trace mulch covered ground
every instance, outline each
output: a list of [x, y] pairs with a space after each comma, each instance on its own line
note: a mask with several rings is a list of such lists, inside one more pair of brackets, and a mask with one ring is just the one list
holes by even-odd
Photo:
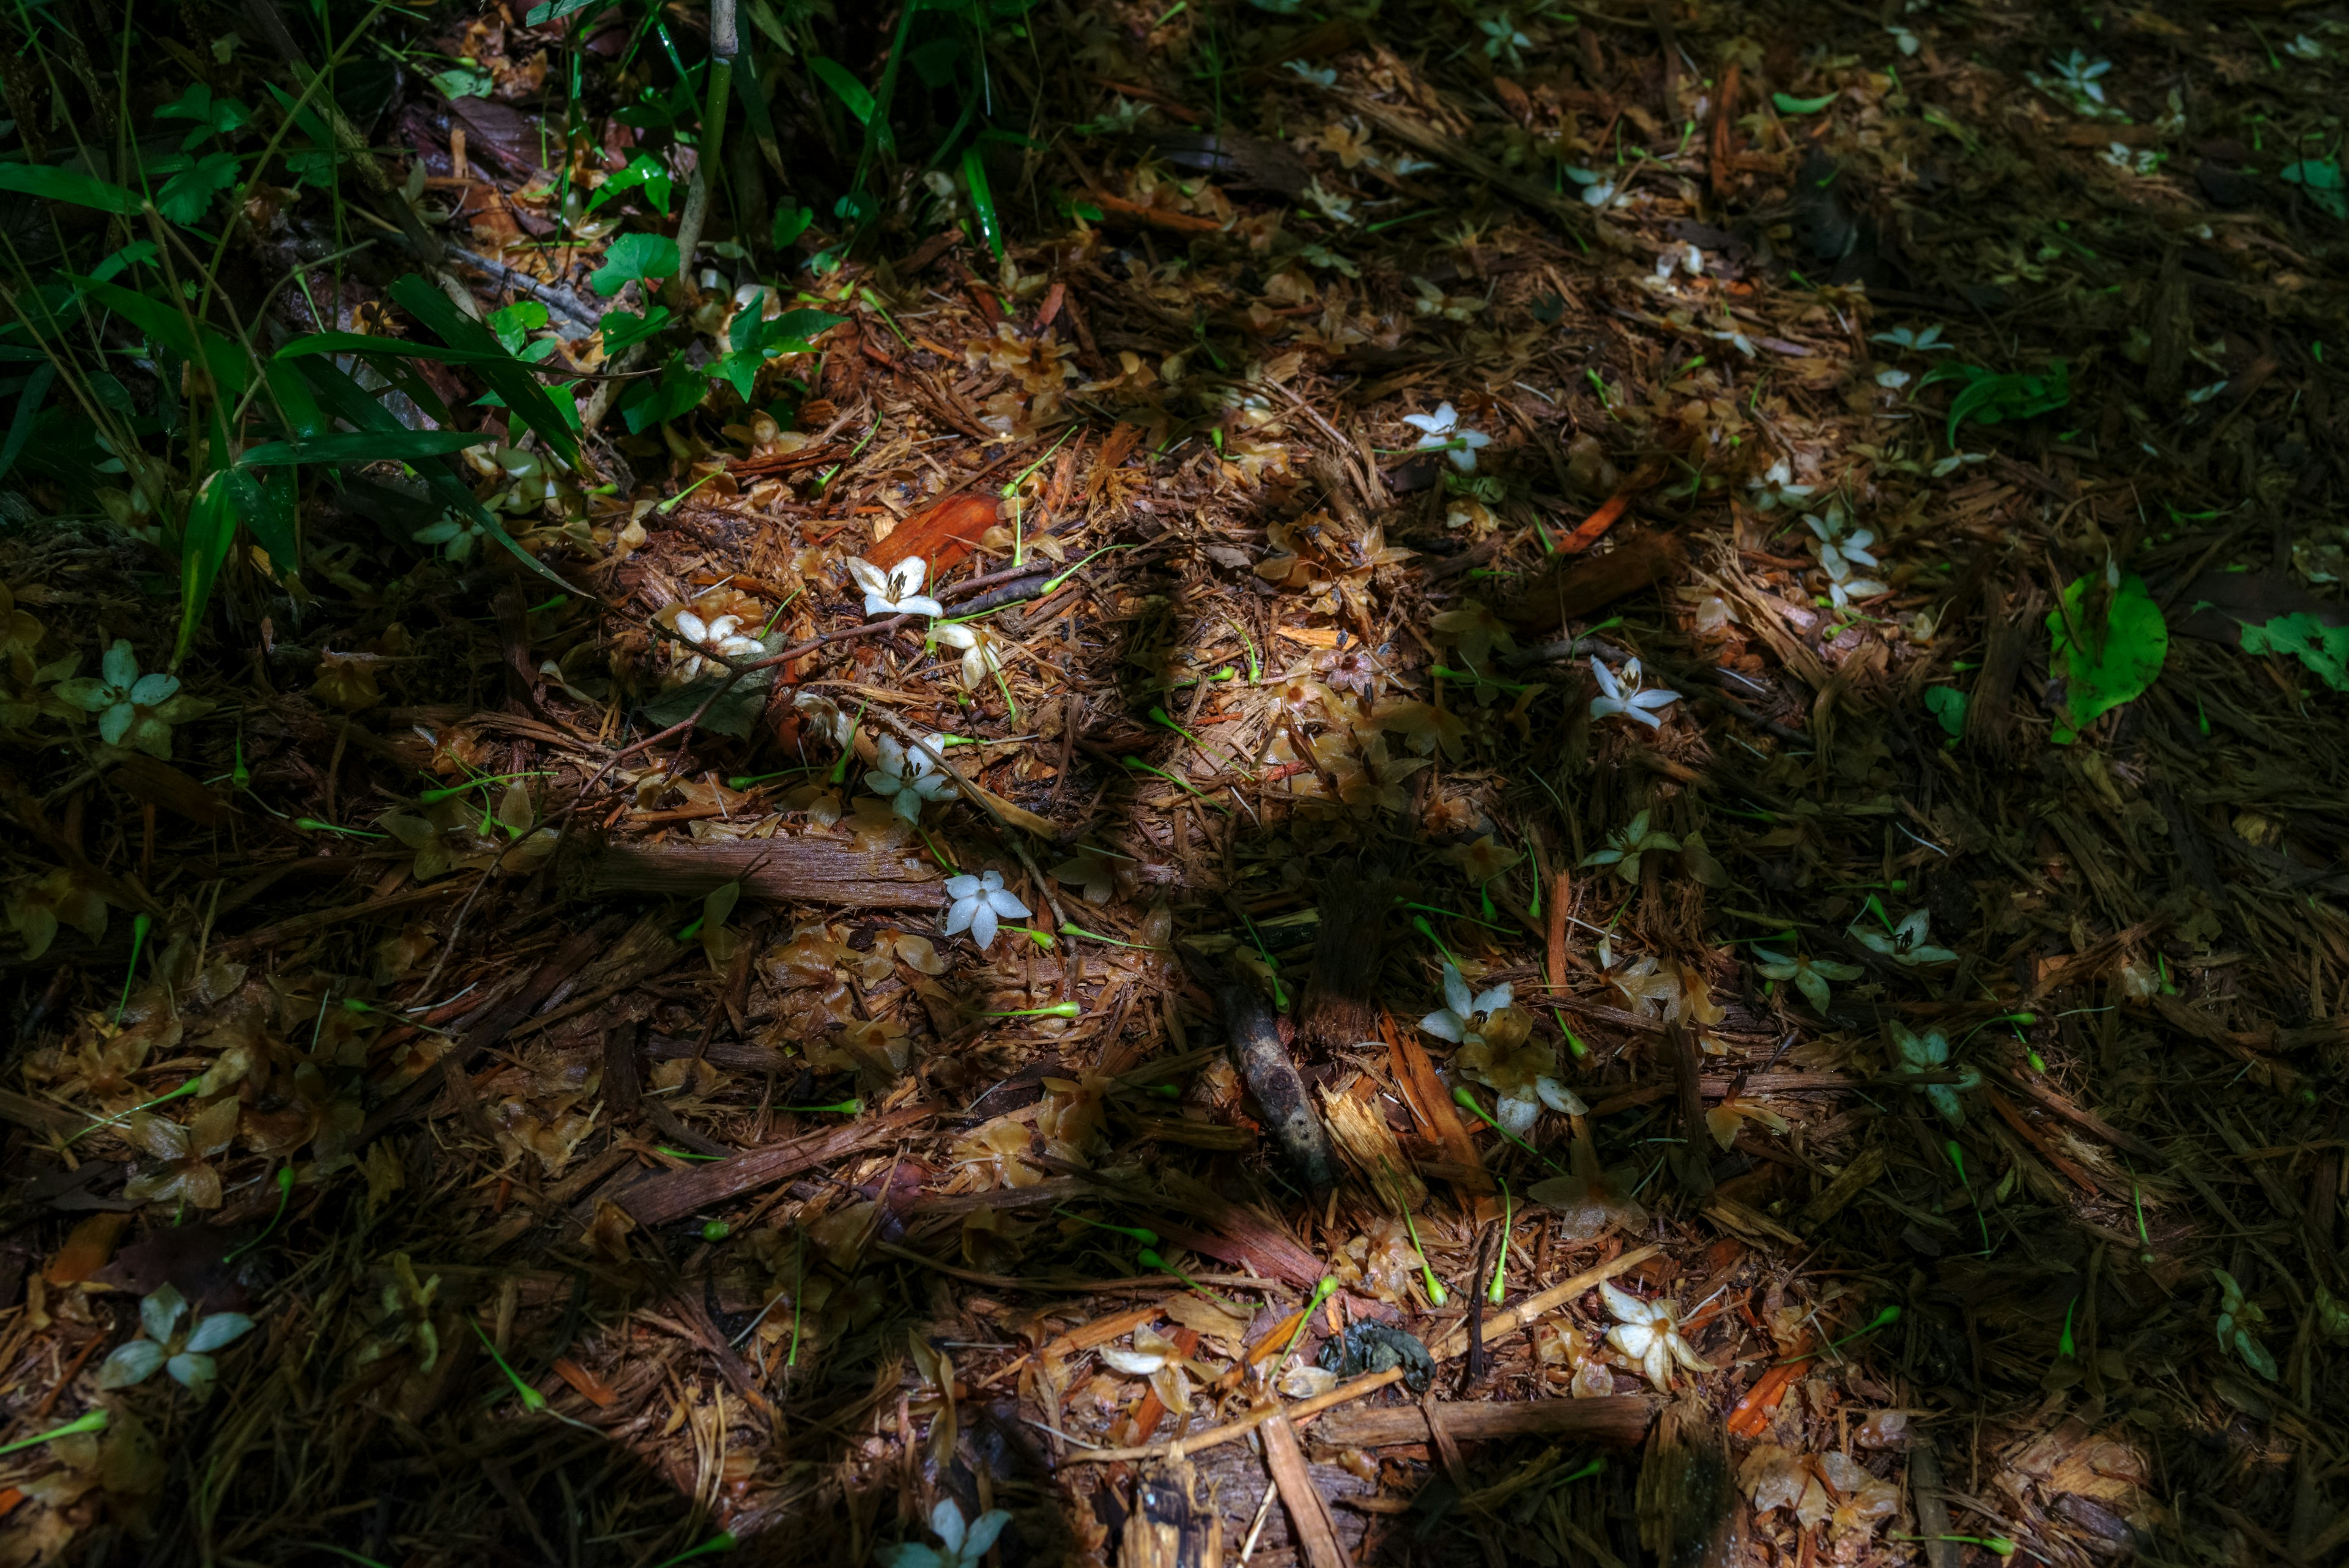
[[[0, 1350], [9, 1442], [106, 1417], [0, 1458], [0, 1562], [660, 1564], [730, 1532], [730, 1561], [770, 1562], [1229, 1563], [2324, 1563], [2349, 1545], [2343, 1444], [2344, 897], [2342, 244], [2337, 10], [1660, 5], [1645, 17], [1399, 7], [1359, 22], [1234, 7], [1098, 5], [1034, 16], [1038, 139], [995, 176], [1011, 234], [999, 264], [945, 194], [847, 250], [819, 226], [787, 285], [844, 322], [783, 361], [788, 421], [733, 400], [590, 441], [601, 480], [508, 508], [562, 594], [497, 551], [391, 545], [356, 482], [298, 580], [243, 563], [153, 748], [58, 694], [126, 639], [137, 678], [170, 652], [144, 545], [100, 522], [29, 523], [6, 536], [9, 1063]], [[375, 131], [419, 161], [486, 307], [548, 296], [565, 362], [596, 368], [595, 248], [539, 244], [533, 86], [451, 108], [420, 78]], [[282, 290], [287, 329], [404, 330], [364, 269], [319, 296]], [[754, 272], [705, 254], [714, 353]], [[312, 219], [290, 204], [251, 245], [255, 267], [285, 265]], [[561, 35], [500, 22], [471, 45], [512, 67]], [[2309, 653], [2247, 650], [2240, 629], [2298, 615]], [[2155, 678], [2102, 707], [2153, 611]], [[968, 1560], [934, 1527], [1009, 1515]], [[163, 1356], [211, 1355], [208, 1398]]]

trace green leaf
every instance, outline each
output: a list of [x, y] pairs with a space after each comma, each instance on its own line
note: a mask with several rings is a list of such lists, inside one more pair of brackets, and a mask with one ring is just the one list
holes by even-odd
[[975, 145], [965, 151], [962, 159], [962, 171], [982, 235], [999, 265], [1005, 254], [1000, 221], [979, 148]]
[[2300, 186], [2320, 209], [2337, 218], [2349, 218], [2349, 191], [2345, 191], [2343, 168], [2335, 158], [2297, 161], [2279, 171], [2285, 181]]
[[236, 490], [225, 472], [216, 472], [206, 478], [191, 502], [181, 535], [181, 576], [182, 607], [172, 662], [175, 668], [188, 654], [220, 572], [233, 545], [237, 522]]
[[613, 4], [615, 0], [544, 0], [526, 13], [525, 25], [535, 27], [550, 21], [563, 20], [583, 11]]
[[616, 236], [605, 250], [605, 265], [591, 275], [591, 284], [599, 296], [609, 298], [629, 281], [646, 281], [675, 275], [680, 267], [677, 241], [666, 235], [633, 233]]
[[31, 433], [56, 373], [56, 364], [45, 361], [35, 368], [26, 378], [4, 441], [0, 441], [0, 478], [4, 478], [15, 464]]
[[157, 194], [157, 208], [167, 220], [186, 228], [201, 223], [219, 193], [237, 183], [239, 161], [233, 153], [217, 151], [170, 177]]
[[712, 373], [730, 385], [747, 405], [752, 400], [752, 391], [758, 371], [763, 362], [763, 356], [756, 351], [738, 350], [718, 359], [710, 368]]
[[788, 202], [777, 209], [773, 219], [772, 244], [780, 251], [788, 246], [802, 235], [812, 224], [815, 216], [814, 210]]
[[874, 95], [840, 64], [825, 57], [814, 56], [809, 58], [809, 67], [841, 100], [860, 125], [870, 126], [876, 106]]
[[681, 351], [671, 356], [657, 379], [636, 380], [618, 405], [631, 433], [640, 434], [647, 430], [681, 416], [697, 407], [709, 391], [705, 376], [688, 365]]
[[2313, 613], [2303, 611], [2276, 618], [2261, 625], [2241, 624], [2240, 642], [2244, 651], [2256, 655], [2282, 654], [2295, 657], [2336, 691], [2349, 691], [2349, 626], [2328, 625]]
[[661, 160], [648, 153], [639, 153], [622, 170], [610, 175], [595, 192], [587, 205], [591, 213], [606, 202], [632, 189], [641, 188], [647, 198], [665, 218], [667, 214], [673, 186], [673, 177], [669, 167]]
[[1775, 92], [1772, 97], [1774, 106], [1781, 114], [1804, 115], [1817, 113], [1832, 105], [1840, 95], [1836, 93], [1810, 99], [1798, 99], [1782, 92]]
[[2066, 587], [2060, 607], [2050, 612], [2045, 621], [2051, 636], [2051, 667], [2063, 680], [2062, 715], [2051, 737], [2058, 744], [2072, 743], [2081, 730], [2111, 709], [2141, 696], [2162, 670], [2169, 636], [2161, 612], [2141, 578], [2133, 574], [2123, 577], [2112, 593], [2103, 624], [2095, 626], [2087, 592], [2091, 578], [2083, 577]]
[[575, 437], [576, 411], [567, 398], [560, 407], [549, 394], [532, 368], [504, 352], [488, 328], [460, 313], [448, 296], [419, 276], [410, 274], [395, 281], [387, 291], [393, 300], [447, 343], [455, 348], [492, 356], [476, 363], [477, 373], [503, 399], [507, 407], [574, 471], [581, 463]]
[[307, 335], [287, 343], [275, 357], [282, 360], [311, 356], [348, 354], [366, 357], [425, 359], [451, 364], [479, 366], [507, 363], [516, 357], [501, 345], [486, 348], [453, 348], [398, 338], [336, 331]]
[[254, 536], [281, 572], [292, 572], [299, 568], [298, 531], [296, 518], [296, 476], [290, 473], [259, 474], [234, 468], [227, 473], [231, 504]]
[[235, 99], [215, 98], [210, 87], [201, 82], [191, 84], [179, 99], [154, 110], [158, 119], [185, 119], [195, 124], [182, 144], [182, 151], [191, 150], [213, 135], [229, 135], [251, 122], [251, 112]]
[[0, 163], [0, 191], [12, 192], [125, 216], [140, 211], [144, 200], [136, 192], [109, 182], [53, 166]]
[[671, 324], [672, 313], [665, 306], [656, 306], [643, 315], [614, 310], [605, 312], [601, 320], [605, 353], [607, 357], [616, 356], [629, 348], [652, 337]]
[[[775, 671], [768, 669], [744, 676], [713, 703], [698, 726], [707, 732], [748, 740], [765, 707]], [[646, 722], [663, 730], [684, 721], [721, 688], [727, 676], [722, 672], [656, 694], [640, 710]], [[763, 657], [780, 650], [785, 640], [778, 634], [762, 640]]]
[[546, 305], [533, 299], [524, 299], [506, 306], [492, 313], [489, 318], [490, 327], [506, 352], [522, 357], [528, 341], [527, 335], [532, 331], [545, 328], [550, 318]]
[[1933, 714], [1948, 736], [1954, 740], [1962, 735], [1968, 705], [1968, 695], [1955, 687], [1933, 686], [1927, 689], [1924, 694], [1924, 705]]
[[388, 431], [370, 430], [322, 435], [306, 441], [265, 442], [248, 449], [238, 460], [239, 468], [250, 469], [291, 466], [305, 463], [362, 463], [387, 461], [412, 463], [482, 444], [490, 439], [479, 431], [409, 430], [404, 427]]
[[[485, 508], [442, 462], [430, 462], [418, 468], [434, 506], [442, 512], [452, 513], [478, 524], [487, 535], [513, 555], [523, 566], [566, 593], [580, 597], [580, 590], [522, 547], [506, 530], [498, 516]], [[336, 418], [363, 431], [389, 432], [406, 429], [374, 396], [326, 358], [309, 358], [295, 361], [296, 368], [316, 391], [322, 405]]]
[[185, 360], [204, 365], [226, 395], [239, 395], [250, 385], [254, 368], [242, 348], [208, 326], [191, 325], [190, 317], [170, 304], [112, 283], [67, 274], [63, 277], [95, 301], [137, 326], [151, 342], [173, 351]]
[[465, 98], [487, 98], [495, 88], [495, 78], [488, 72], [471, 66], [460, 65], [432, 74], [431, 79], [447, 99], [453, 100]]
[[1985, 425], [2031, 418], [2065, 407], [2069, 401], [2068, 363], [2059, 358], [2044, 374], [1998, 374], [1979, 367], [1940, 366], [1920, 380], [1920, 389], [1939, 380], [1958, 379], [1967, 383], [1952, 401], [1948, 414], [1947, 439], [1954, 449], [1960, 429], [1970, 419]]

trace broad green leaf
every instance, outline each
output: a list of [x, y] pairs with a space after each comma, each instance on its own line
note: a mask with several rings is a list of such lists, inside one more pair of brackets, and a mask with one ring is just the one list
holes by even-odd
[[843, 316], [819, 309], [800, 308], [787, 311], [773, 320], [762, 324], [760, 344], [771, 354], [811, 352], [816, 337], [848, 319]]
[[711, 372], [730, 385], [746, 404], [750, 402], [758, 371], [764, 361], [763, 355], [754, 350], [737, 350], [717, 359], [710, 367]]
[[1782, 92], [1772, 94], [1774, 107], [1782, 114], [1806, 115], [1816, 113], [1831, 106], [1840, 95], [1834, 93], [1809, 99], [1798, 99]]
[[1962, 735], [1968, 706], [1968, 695], [1955, 687], [1933, 686], [1927, 689], [1924, 694], [1924, 705], [1935, 717], [1948, 736], [1954, 740]]
[[172, 663], [175, 668], [188, 654], [222, 567], [231, 552], [238, 520], [234, 489], [226, 472], [214, 472], [202, 482], [190, 504], [181, 540], [182, 606]]
[[2336, 691], [2349, 691], [2349, 626], [2329, 625], [2312, 612], [2303, 611], [2276, 618], [2261, 625], [2241, 624], [2240, 641], [2244, 651], [2256, 655], [2282, 654], [2295, 657]]
[[545, 327], [550, 318], [547, 306], [536, 299], [524, 299], [506, 306], [493, 312], [489, 318], [490, 327], [506, 352], [520, 356], [523, 353], [529, 332]]
[[251, 112], [235, 99], [216, 98], [208, 85], [196, 81], [179, 99], [154, 110], [158, 119], [184, 119], [195, 125], [182, 143], [182, 151], [191, 151], [213, 135], [229, 135], [251, 122]]
[[348, 354], [364, 357], [379, 356], [397, 358], [428, 359], [443, 363], [474, 366], [508, 363], [516, 356], [501, 346], [487, 348], [457, 348], [369, 335], [336, 331], [306, 335], [287, 343], [275, 357], [282, 360], [311, 356]]
[[[498, 516], [484, 507], [442, 462], [430, 462], [417, 468], [436, 507], [473, 522], [529, 569], [567, 593], [578, 596], [581, 591], [522, 547], [506, 530]], [[365, 431], [393, 431], [406, 429], [378, 400], [326, 358], [306, 358], [295, 363], [333, 416]]]
[[543, 0], [527, 13], [525, 20], [527, 26], [535, 27], [550, 21], [563, 20], [583, 11], [607, 6], [616, 0]]
[[2320, 209], [2337, 218], [2349, 218], [2349, 190], [2344, 190], [2344, 170], [2336, 158], [2298, 161], [2281, 169], [2281, 178], [2301, 187]]
[[136, 325], [151, 341], [178, 354], [184, 360], [204, 364], [226, 395], [240, 394], [250, 385], [254, 366], [239, 346], [209, 327], [191, 324], [189, 317], [171, 304], [125, 287], [91, 277], [62, 275], [66, 280], [100, 305]]
[[860, 125], [870, 125], [876, 107], [874, 96], [845, 68], [835, 61], [823, 56], [812, 56], [808, 61], [810, 68], [841, 100]]
[[35, 368], [26, 378], [4, 441], [0, 441], [0, 478], [4, 478], [13, 468], [32, 431], [56, 373], [56, 364], [45, 361]]
[[815, 214], [813, 209], [787, 202], [775, 212], [772, 226], [772, 244], [779, 251], [788, 246], [802, 235], [812, 223]]
[[289, 362], [273, 361], [264, 367], [264, 379], [271, 396], [283, 419], [287, 438], [297, 441], [311, 439], [326, 433], [331, 428], [310, 387]]
[[965, 151], [962, 160], [962, 171], [981, 234], [999, 266], [1005, 253], [1000, 222], [979, 148], [975, 145]]
[[307, 441], [263, 442], [247, 450], [238, 460], [238, 466], [248, 469], [291, 466], [305, 463], [361, 463], [388, 461], [413, 463], [428, 458], [459, 452], [490, 440], [481, 433], [449, 430], [419, 431], [402, 428], [388, 431], [370, 430], [322, 435]]
[[581, 462], [575, 437], [576, 410], [566, 397], [562, 405], [551, 397], [532, 368], [504, 352], [488, 328], [460, 313], [444, 294], [419, 277], [410, 274], [395, 281], [387, 291], [392, 299], [451, 347], [495, 355], [493, 359], [476, 362], [477, 374], [505, 400], [505, 405], [574, 470]]
[[1920, 389], [1937, 381], [1955, 379], [1967, 383], [1952, 401], [1948, 416], [1947, 437], [1953, 449], [1961, 428], [1969, 420], [1988, 425], [2031, 418], [2065, 407], [2069, 401], [2068, 363], [2058, 359], [2044, 374], [1998, 374], [1979, 367], [1940, 366], [1920, 380]]
[[662, 234], [631, 233], [616, 236], [606, 248], [605, 265], [591, 275], [590, 283], [599, 296], [609, 298], [629, 281], [647, 281], [676, 275], [680, 265], [676, 240]]
[[495, 88], [495, 78], [488, 72], [470, 66], [460, 65], [432, 74], [431, 79], [447, 99], [453, 100], [465, 98], [487, 98]]
[[647, 430], [679, 417], [697, 407], [709, 391], [705, 376], [687, 364], [682, 353], [672, 354], [658, 378], [636, 380], [618, 405], [631, 433], [640, 434]]
[[643, 315], [616, 310], [605, 312], [601, 320], [605, 353], [608, 358], [653, 337], [671, 324], [672, 313], [665, 306], [656, 306]]
[[639, 153], [622, 170], [610, 175], [589, 200], [588, 210], [592, 213], [606, 202], [630, 190], [641, 188], [647, 198], [665, 218], [667, 214], [673, 188], [673, 175], [666, 162], [649, 153]]
[[140, 211], [144, 200], [136, 192], [109, 182], [53, 166], [0, 163], [0, 191], [12, 192], [125, 216]]
[[201, 224], [218, 194], [237, 183], [239, 161], [233, 153], [216, 151], [171, 176], [157, 193], [156, 205], [166, 220], [186, 228]]
[[296, 502], [297, 476], [289, 472], [256, 473], [235, 468], [227, 476], [233, 509], [281, 572], [298, 570], [299, 559]]
[[2062, 603], [2045, 620], [2051, 638], [2051, 669], [2063, 682], [2061, 716], [2050, 738], [2059, 744], [2072, 743], [2079, 732], [2106, 712], [2143, 694], [2162, 670], [2169, 636], [2160, 610], [2140, 576], [2125, 576], [2112, 591], [2102, 625], [2095, 625], [2087, 592], [2091, 578], [2079, 578], [2065, 589]]

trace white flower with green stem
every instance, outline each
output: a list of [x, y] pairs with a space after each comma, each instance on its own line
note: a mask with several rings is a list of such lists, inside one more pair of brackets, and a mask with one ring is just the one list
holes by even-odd
[[98, 715], [98, 733], [107, 745], [126, 745], [166, 760], [171, 755], [172, 726], [209, 712], [212, 703], [181, 694], [179, 678], [165, 672], [140, 673], [136, 654], [127, 640], [118, 639], [105, 651], [98, 677], [82, 677], [61, 683], [55, 696], [72, 706]]
[[[1896, 1022], [1891, 1026], [1902, 1069], [1911, 1074], [1938, 1075], [1950, 1071], [1951, 1046], [1944, 1033], [1936, 1029], [1920, 1035]], [[1954, 1069], [1954, 1082], [1928, 1082], [1914, 1085], [1953, 1127], [1962, 1126], [1966, 1116], [1960, 1096], [1979, 1086], [1982, 1077], [1978, 1068], [1962, 1064]]]
[[940, 601], [919, 593], [927, 569], [922, 557], [909, 556], [886, 571], [861, 558], [850, 558], [844, 563], [856, 586], [864, 591], [865, 614], [869, 617], [919, 614], [936, 618], [945, 614]]
[[1958, 956], [1953, 950], [1934, 944], [1930, 940], [1928, 910], [1920, 908], [1909, 913], [1889, 931], [1878, 931], [1855, 923], [1848, 933], [1861, 944], [1904, 967], [1954, 962]]
[[1784, 955], [1756, 947], [1754, 954], [1760, 975], [1774, 981], [1792, 982], [1820, 1013], [1826, 1013], [1831, 996], [1830, 981], [1857, 980], [1864, 971], [1857, 966], [1832, 961], [1813, 959], [1799, 953]]
[[218, 1372], [213, 1354], [245, 1334], [255, 1326], [252, 1318], [239, 1313], [219, 1313], [191, 1318], [189, 1304], [178, 1288], [167, 1282], [141, 1300], [140, 1313], [142, 1333], [113, 1351], [99, 1368], [98, 1386], [108, 1390], [138, 1386], [161, 1369], [202, 1401], [210, 1394]]
[[953, 779], [936, 768], [926, 747], [906, 748], [893, 737], [884, 736], [875, 741], [876, 766], [865, 774], [865, 784], [876, 794], [891, 800], [895, 815], [909, 823], [917, 822], [926, 804], [951, 799], [957, 792]]
[[1618, 1323], [1607, 1332], [1607, 1344], [1635, 1363], [1651, 1385], [1661, 1392], [1670, 1392], [1674, 1381], [1674, 1364], [1692, 1372], [1710, 1372], [1717, 1369], [1696, 1354], [1683, 1336], [1682, 1313], [1671, 1298], [1641, 1299], [1608, 1282], [1599, 1286], [1602, 1301]]
[[1444, 451], [1453, 465], [1464, 472], [1472, 472], [1477, 468], [1477, 451], [1490, 444], [1492, 438], [1487, 434], [1462, 425], [1454, 405], [1446, 400], [1433, 413], [1403, 415], [1403, 421], [1423, 432], [1414, 451]]
[[1609, 836], [1607, 846], [1589, 854], [1580, 863], [1583, 867], [1611, 866], [1623, 881], [1635, 882], [1640, 879], [1643, 855], [1652, 852], [1677, 852], [1682, 847], [1678, 838], [1651, 826], [1651, 811], [1642, 809], [1626, 828]]
[[1642, 674], [1640, 661], [1635, 658], [1626, 660], [1619, 676], [1595, 656], [1589, 662], [1601, 694], [1590, 700], [1588, 714], [1593, 722], [1613, 716], [1623, 716], [1655, 731], [1661, 727], [1661, 710], [1681, 700], [1680, 692], [1666, 689], [1641, 690]]

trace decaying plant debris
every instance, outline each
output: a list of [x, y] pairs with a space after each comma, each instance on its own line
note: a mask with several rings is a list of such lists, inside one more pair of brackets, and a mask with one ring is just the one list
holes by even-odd
[[312, 88], [361, 17], [254, 4], [113, 14], [61, 0], [12, 18], [9, 351], [0, 714], [11, 1037], [0, 1294], [0, 1563], [2329, 1563], [2346, 1548], [2342, 1070], [2349, 1063], [2342, 267], [2338, 6], [1657, 5], [1632, 16], [1475, 4], [937, 6], [942, 20], [779, 5], [436, 7], [370, 14], [366, 91]]

